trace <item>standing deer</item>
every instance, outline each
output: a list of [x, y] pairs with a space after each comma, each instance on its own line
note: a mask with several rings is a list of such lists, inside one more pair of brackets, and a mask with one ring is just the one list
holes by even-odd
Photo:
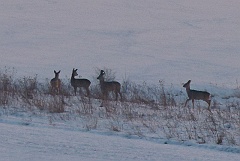
[[115, 81], [108, 81], [110, 82], [105, 81], [103, 75], [104, 77], [105, 73], [102, 69], [100, 72], [100, 75], [96, 78], [99, 79], [100, 83], [101, 90], [103, 95], [103, 97], [104, 101], [107, 97], [109, 92], [114, 92], [116, 96], [116, 102], [118, 99], [118, 93], [120, 96], [122, 101], [122, 95], [120, 91], [121, 87], [121, 84], [119, 82]]
[[75, 79], [75, 76], [78, 76], [77, 71], [79, 69], [74, 69], [74, 67], [72, 71], [71, 82], [72, 87], [73, 85], [75, 96], [76, 94], [76, 92], [78, 87], [81, 88], [81, 87], [85, 89], [87, 93], [88, 98], [90, 96], [90, 92], [89, 87], [91, 83], [88, 79]]
[[54, 69], [55, 77], [53, 79], [52, 78], [50, 82], [51, 86], [51, 92], [53, 93], [57, 92], [55, 93], [59, 93], [60, 92], [61, 80], [59, 79], [60, 69], [57, 73]]
[[189, 98], [187, 99], [185, 103], [185, 108], [187, 103], [187, 102], [191, 100], [192, 100], [193, 107], [194, 109], [194, 100], [202, 100], [208, 103], [208, 108], [210, 111], [210, 104], [211, 102], [210, 93], [209, 93], [205, 91], [203, 91], [191, 90], [190, 87], [191, 80], [190, 80], [182, 86], [187, 89], [186, 90], [186, 91]]

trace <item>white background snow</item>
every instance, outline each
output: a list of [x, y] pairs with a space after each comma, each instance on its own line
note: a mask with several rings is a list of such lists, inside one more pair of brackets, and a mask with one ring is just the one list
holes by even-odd
[[20, 124], [5, 122], [0, 122], [1, 132], [1, 137], [0, 160], [4, 161], [19, 160], [23, 161], [42, 160], [52, 160], [50, 161], [69, 160], [73, 161], [82, 160], [132, 160], [143, 161], [147, 160], [151, 161], [158, 160], [168, 161], [171, 160], [175, 161], [182, 160], [191, 161], [189, 160], [204, 161], [217, 161], [222, 160], [235, 161], [239, 160], [239, 153], [236, 153], [220, 151], [205, 147], [201, 148], [193, 146], [189, 146], [165, 144], [147, 140], [149, 141], [139, 139], [129, 138], [102, 133], [87, 132], [76, 130], [63, 128], [58, 126], [54, 127], [46, 126], [45, 124], [39, 125], [27, 126]]
[[[225, 89], [234, 89], [239, 86], [238, 81], [240, 77], [240, 67], [239, 63], [240, 57], [240, 13], [239, 9], [240, 1], [236, 0], [203, 0], [199, 1], [185, 0], [151, 0], [147, 1], [141, 0], [99, 0], [95, 1], [83, 0], [40, 0], [8, 0], [0, 2], [0, 67], [15, 67], [18, 76], [33, 76], [37, 74], [40, 80], [53, 77], [53, 70], [61, 70], [61, 78], [70, 78], [72, 68], [78, 68], [81, 76], [89, 79], [95, 83], [96, 74], [94, 69], [106, 67], [116, 72], [116, 79], [121, 81], [126, 78], [139, 83], [146, 82], [150, 84], [158, 84], [158, 80], [164, 80], [167, 85], [173, 84], [178, 88], [182, 88], [181, 84], [191, 79], [193, 85], [204, 89], [213, 85]], [[215, 148], [192, 146], [188, 147], [183, 145], [165, 144], [147, 140], [135, 139], [130, 139], [126, 137], [74, 130], [76, 128], [55, 127], [42, 120], [32, 126], [24, 126], [23, 121], [17, 117], [12, 118], [0, 116], [0, 160], [129, 160], [239, 160], [239, 154], [219, 151]]]

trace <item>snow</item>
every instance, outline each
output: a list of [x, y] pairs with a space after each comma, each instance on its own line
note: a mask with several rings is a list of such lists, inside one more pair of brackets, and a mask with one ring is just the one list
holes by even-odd
[[95, 79], [95, 68], [110, 68], [117, 72], [117, 79], [122, 80], [125, 76], [134, 81], [141, 82], [145, 81], [153, 84], [157, 84], [159, 79], [163, 79], [167, 82], [179, 85], [191, 78], [197, 84], [202, 84], [211, 83], [220, 85], [224, 84], [230, 86], [231, 88], [236, 87], [236, 82], [239, 78], [238, 74], [239, 68], [238, 62], [240, 41], [239, 40], [240, 34], [238, 29], [240, 25], [239, 14], [239, 1], [235, 0], [228, 1], [224, 0], [202, 1], [201, 2], [185, 0], [180, 2], [174, 1], [160, 1], [152, 0], [147, 2], [143, 1], [128, 1], [124, 0], [116, 1], [111, 1], [103, 0], [91, 2], [82, 0], [78, 1], [75, 0], [70, 3], [62, 0], [56, 1], [49, 0], [39, 1], [21, 1], [12, 0], [5, 2], [1, 2], [1, 39], [0, 43], [1, 47], [1, 67], [7, 66], [17, 68], [19, 75], [31, 76], [36, 74], [43, 79], [52, 77], [52, 70], [62, 69], [62, 77], [69, 77], [72, 67], [79, 68], [82, 76], [91, 79]]
[[54, 126], [47, 124], [45, 124], [43, 120], [40, 125], [39, 120], [35, 122], [34, 120], [29, 124], [22, 120], [17, 120], [17, 116], [14, 123], [4, 118], [0, 120], [1, 136], [0, 142], [1, 146], [0, 151], [1, 160], [6, 160], [10, 161], [19, 160], [29, 161], [36, 160], [57, 160], [55, 161], [64, 160], [127, 160], [187, 160], [198, 160], [200, 161], [209, 160], [213, 161], [224, 160], [234, 161], [239, 160], [239, 148], [237, 153], [235, 153], [224, 151], [219, 151], [215, 146], [210, 147], [206, 146], [201, 148], [193, 144], [188, 144], [187, 146], [174, 144], [169, 143], [169, 144], [158, 142], [152, 138], [148, 140], [138, 138], [123, 136], [119, 136], [108, 133], [102, 133], [98, 131], [94, 131], [90, 132], [77, 129], [66, 128], [60, 125]]
[[[38, 79], [42, 81], [53, 78], [53, 70], [61, 70], [60, 78], [67, 80], [70, 76], [72, 68], [78, 68], [80, 76], [90, 79], [95, 85], [97, 76], [95, 70], [105, 68], [112, 69], [116, 74], [116, 79], [121, 82], [126, 79], [139, 83], [145, 82], [155, 85], [159, 84], [159, 80], [163, 80], [167, 88], [173, 84], [177, 91], [183, 90], [182, 83], [192, 80], [192, 89], [208, 90], [222, 105], [226, 100], [220, 99], [234, 95], [234, 89], [238, 88], [240, 65], [239, 67], [240, 49], [240, 15], [239, 8], [240, 2], [236, 0], [207, 0], [197, 1], [185, 0], [177, 1], [151, 0], [147, 1], [141, 0], [100, 0], [96, 1], [82, 0], [45, 0], [37, 1], [21, 0], [0, 1], [0, 58], [1, 62], [0, 69], [5, 67], [15, 68], [17, 77], [38, 75]], [[192, 143], [186, 145], [164, 139], [160, 140], [151, 138], [133, 138], [122, 135], [103, 133], [99, 131], [85, 131], [76, 124], [72, 125], [68, 122], [51, 124], [43, 118], [31, 116], [28, 120], [23, 116], [0, 114], [0, 160], [118, 160], [239, 160], [239, 147], [229, 147], [210, 145], [199, 145]]]

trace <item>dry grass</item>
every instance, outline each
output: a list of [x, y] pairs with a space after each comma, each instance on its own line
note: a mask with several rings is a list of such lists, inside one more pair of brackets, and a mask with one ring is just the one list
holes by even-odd
[[[39, 82], [37, 76], [31, 77], [16, 78], [15, 73], [15, 69], [6, 68], [0, 71], [0, 107], [6, 109], [13, 107], [18, 107], [18, 110], [35, 111], [37, 110], [43, 113], [55, 114], [59, 114], [60, 118], [66, 120], [79, 117], [84, 120], [83, 127], [88, 130], [97, 129], [104, 119], [106, 128], [115, 132], [124, 132], [132, 135], [136, 135], [143, 137], [148, 134], [152, 134], [181, 141], [193, 140], [200, 144], [209, 143], [229, 145], [236, 145], [240, 146], [240, 109], [239, 102], [226, 102], [226, 106], [225, 110], [217, 108], [218, 101], [214, 102], [213, 107], [217, 107], [210, 111], [200, 106], [194, 109], [190, 106], [183, 108], [181, 103], [185, 101], [178, 98], [184, 96], [177, 96], [170, 89], [166, 89], [163, 81], [159, 81], [159, 85], [154, 86], [150, 86], [145, 83], [139, 85], [126, 79], [122, 84], [123, 101], [113, 101], [114, 96], [110, 94], [103, 107], [98, 107], [101, 102], [101, 92], [97, 80], [91, 87], [91, 96], [90, 101], [85, 95], [81, 93], [77, 96], [73, 96], [73, 89], [68, 81], [62, 81], [60, 93], [50, 94], [50, 87], [48, 78], [45, 82]], [[107, 80], [111, 80], [115, 78], [114, 73], [110, 70], [105, 69]], [[54, 117], [51, 117], [50, 121], [51, 123]], [[96, 76], [100, 73], [96, 71]]]

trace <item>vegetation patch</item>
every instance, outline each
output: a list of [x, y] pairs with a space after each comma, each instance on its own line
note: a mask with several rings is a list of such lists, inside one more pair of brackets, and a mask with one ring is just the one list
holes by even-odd
[[[31, 77], [15, 78], [16, 69], [7, 68], [0, 70], [0, 101], [1, 115], [12, 113], [23, 112], [32, 113], [32, 115], [48, 115], [50, 125], [55, 121], [74, 121], [86, 130], [104, 130], [131, 135], [136, 135], [140, 137], [151, 136], [162, 138], [166, 138], [181, 141], [179, 142], [191, 140], [202, 145], [207, 143], [223, 145], [233, 145], [240, 146], [240, 109], [238, 99], [227, 101], [219, 107], [219, 102], [215, 99], [211, 104], [212, 109], [208, 110], [207, 105], [196, 101], [195, 108], [193, 108], [190, 102], [184, 108], [184, 104], [187, 98], [187, 93], [180, 91], [172, 90], [172, 88], [166, 88], [163, 81], [159, 81], [159, 85], [137, 84], [128, 80], [121, 83], [121, 89], [122, 99], [115, 100], [114, 93], [109, 92], [107, 99], [104, 99], [104, 107], [99, 107], [103, 100], [101, 89], [99, 83], [91, 84], [90, 95], [87, 95], [79, 89], [75, 97], [75, 92], [73, 88], [70, 84], [70, 80], [61, 80], [61, 86], [59, 91], [53, 93], [50, 82], [47, 78], [45, 82], [39, 82], [37, 76]], [[111, 78], [115, 78], [113, 72], [105, 69], [106, 80], [110, 80]]]

